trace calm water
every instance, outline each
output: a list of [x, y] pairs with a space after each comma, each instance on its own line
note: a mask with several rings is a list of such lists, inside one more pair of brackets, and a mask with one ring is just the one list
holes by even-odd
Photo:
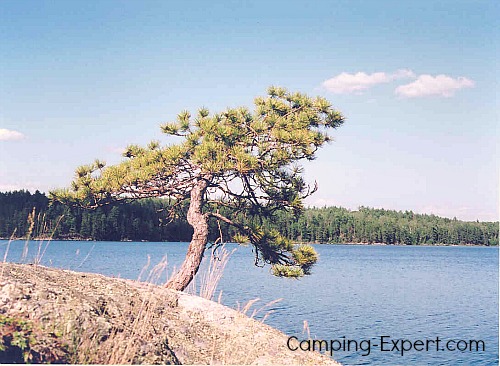
[[[230, 259], [219, 287], [222, 292], [222, 302], [233, 308], [259, 296], [260, 300], [251, 308], [257, 310], [271, 301], [280, 298], [284, 299], [261, 312], [261, 316], [269, 309], [275, 311], [266, 319], [267, 323], [300, 340], [309, 338], [303, 327], [306, 321], [312, 338], [331, 341], [351, 340], [351, 350], [334, 352], [334, 358], [346, 365], [498, 365], [498, 301], [499, 295], [498, 248], [478, 247], [425, 247], [316, 245], [320, 258], [312, 275], [299, 280], [280, 279], [270, 275], [268, 267], [258, 268], [253, 265], [253, 255], [250, 247], [238, 247]], [[152, 264], [156, 264], [167, 254], [170, 269], [181, 264], [187, 248], [187, 243], [80, 242], [62, 242], [54, 241], [49, 243], [42, 260], [43, 264], [66, 269], [99, 273], [133, 279], [138, 278], [150, 255]], [[384, 349], [392, 349], [391, 340], [405, 339], [413, 342], [440, 339], [440, 349], [450, 340], [482, 340], [485, 345], [485, 352], [457, 351], [435, 351], [435, 343], [429, 342], [429, 351], [407, 351], [402, 357], [398, 351], [381, 351], [380, 336], [388, 336]], [[25, 242], [12, 242], [8, 254], [8, 261], [20, 262]], [[31, 242], [25, 262], [32, 261], [38, 250], [39, 243]], [[0, 243], [0, 259], [4, 255], [7, 245], [5, 241]], [[358, 343], [358, 352], [354, 348], [354, 341]], [[370, 354], [366, 355], [370, 341]]]

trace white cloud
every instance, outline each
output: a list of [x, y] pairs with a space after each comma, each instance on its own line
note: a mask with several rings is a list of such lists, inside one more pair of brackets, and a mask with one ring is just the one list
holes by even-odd
[[0, 128], [0, 141], [19, 140], [24, 138], [25, 136], [21, 133], [20, 132], [6, 129]]
[[411, 78], [415, 78], [415, 74], [411, 70], [405, 69], [400, 69], [393, 73], [378, 72], [370, 74], [362, 72], [358, 72], [354, 74], [351, 74], [344, 72], [332, 78], [327, 80], [322, 83], [323, 88], [329, 91], [337, 94], [361, 92], [377, 84], [386, 83], [399, 79]]
[[434, 95], [445, 97], [450, 97], [454, 95], [457, 90], [474, 87], [474, 81], [464, 77], [453, 78], [443, 74], [438, 75], [434, 77], [427, 74], [422, 74], [414, 82], [404, 85], [402, 85], [396, 88], [395, 93], [400, 96], [410, 98]]

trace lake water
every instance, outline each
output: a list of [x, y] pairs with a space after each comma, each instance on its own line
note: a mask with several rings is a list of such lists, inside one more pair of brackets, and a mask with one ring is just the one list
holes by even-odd
[[[264, 315], [267, 310], [274, 310], [264, 322], [300, 340], [308, 339], [308, 331], [313, 339], [325, 340], [335, 348], [334, 358], [346, 365], [498, 365], [499, 314], [498, 310], [499, 266], [498, 247], [427, 247], [391, 246], [316, 245], [320, 258], [311, 275], [298, 280], [272, 277], [268, 267], [260, 268], [254, 266], [251, 247], [228, 245], [230, 249], [237, 248], [230, 259], [218, 288], [222, 293], [222, 303], [234, 308], [258, 297], [262, 299], [251, 308], [257, 310], [272, 301], [281, 298], [280, 302], [262, 310], [256, 317]], [[41, 263], [55, 267], [137, 279], [150, 255], [152, 264], [157, 264], [166, 254], [170, 270], [181, 264], [187, 248], [187, 243], [161, 243], [54, 241], [42, 243], [42, 250], [48, 244]], [[10, 244], [7, 260], [15, 262], [32, 262], [38, 251], [39, 242], [30, 242], [28, 253], [23, 259], [24, 242], [16, 241]], [[469, 340], [484, 341], [485, 350], [475, 351], [465, 350], [455, 350], [470, 346]], [[403, 338], [407, 347], [411, 341], [415, 348], [406, 352], [392, 350], [394, 343], [401, 351]], [[7, 249], [7, 241], [0, 243], [0, 260]], [[350, 350], [342, 349], [342, 341], [350, 341]], [[298, 343], [294, 338], [290, 346], [295, 347]], [[440, 341], [436, 350], [437, 336]]]

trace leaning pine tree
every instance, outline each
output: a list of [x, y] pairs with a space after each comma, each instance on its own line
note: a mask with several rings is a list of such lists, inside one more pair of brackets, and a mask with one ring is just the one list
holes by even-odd
[[207, 245], [209, 233], [209, 220], [217, 220], [233, 227], [237, 233], [232, 240], [239, 242], [249, 242], [255, 247], [255, 265], [267, 263], [273, 265], [273, 273], [280, 276], [298, 277], [309, 273], [311, 267], [317, 260], [317, 254], [311, 246], [304, 245], [296, 247], [277, 232], [259, 225], [259, 218], [270, 218], [279, 211], [290, 211], [298, 215], [303, 209], [303, 200], [318, 188], [306, 185], [297, 162], [303, 159], [312, 160], [318, 148], [331, 140], [326, 130], [338, 128], [344, 121], [342, 114], [333, 109], [327, 100], [321, 97], [311, 98], [301, 93], [291, 93], [282, 88], [270, 87], [267, 96], [256, 98], [253, 113], [245, 108], [229, 109], [221, 113], [211, 115], [207, 109], [200, 109], [194, 118], [186, 111], [179, 114], [175, 122], [161, 125], [162, 133], [182, 137], [182, 142], [162, 147], [156, 140], [144, 148], [134, 145], [128, 146], [124, 155], [127, 159], [119, 164], [107, 167], [99, 161], [78, 168], [71, 189], [52, 192], [52, 198], [67, 204], [77, 204], [84, 207], [93, 208], [114, 202], [154, 197], [163, 197], [170, 200], [171, 207], [170, 216], [175, 215], [176, 209], [187, 205], [187, 220], [194, 230], [183, 265], [165, 286], [177, 290], [184, 290], [197, 273]]

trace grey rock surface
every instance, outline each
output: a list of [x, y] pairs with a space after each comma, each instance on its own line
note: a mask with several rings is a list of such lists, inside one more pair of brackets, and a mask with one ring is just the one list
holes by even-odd
[[0, 315], [25, 319], [37, 330], [34, 348], [65, 344], [64, 349], [56, 351], [66, 363], [135, 364], [229, 364], [340, 365], [328, 357], [315, 352], [290, 351], [287, 347], [287, 336], [275, 329], [220, 304], [195, 296], [169, 290], [163, 287], [141, 282], [107, 277], [97, 274], [83, 273], [24, 264], [0, 263]]

